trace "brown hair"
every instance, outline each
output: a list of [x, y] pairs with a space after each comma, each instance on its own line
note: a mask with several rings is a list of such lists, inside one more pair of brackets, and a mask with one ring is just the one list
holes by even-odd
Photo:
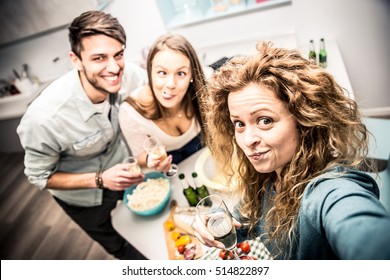
[[200, 109], [200, 99], [206, 86], [206, 83], [203, 70], [195, 50], [186, 38], [177, 34], [166, 33], [158, 38], [151, 47], [147, 57], [147, 61], [146, 63], [149, 82], [149, 89], [151, 90], [154, 101], [154, 110], [152, 115], [148, 115], [145, 109], [141, 106], [133, 99], [129, 97], [125, 100], [129, 103], [144, 115], [154, 120], [164, 117], [164, 109], [158, 101], [153, 91], [152, 68], [152, 63], [155, 56], [158, 52], [167, 48], [181, 53], [187, 57], [190, 61], [190, 65], [193, 82], [190, 83], [186, 94], [183, 100], [184, 111], [188, 117], [193, 117], [189, 114], [193, 112], [199, 124], [203, 129], [203, 118]]
[[113, 17], [109, 14], [99, 11], [88, 11], [83, 13], [79, 16], [75, 18], [68, 28], [69, 32], [69, 39], [71, 47], [72, 52], [76, 54], [80, 58], [81, 58], [80, 54], [82, 50], [82, 39], [85, 37], [102, 34], [112, 38], [119, 41], [125, 46], [126, 42], [126, 35], [124, 30], [116, 18]]
[[[248, 220], [249, 228], [253, 230], [259, 220], [264, 218], [267, 241], [272, 240], [280, 254], [294, 238], [294, 227], [297, 220], [302, 195], [308, 183], [327, 169], [338, 166], [359, 167], [363, 161], [368, 149], [368, 132], [361, 120], [356, 102], [348, 97], [346, 93], [329, 73], [301, 56], [298, 51], [273, 47], [272, 43], [262, 42], [257, 45], [258, 55], [233, 58], [211, 77], [208, 86], [208, 97], [204, 100], [203, 109], [206, 113], [206, 130], [207, 142], [218, 164], [230, 177], [234, 177], [243, 198], [241, 213]], [[299, 141], [296, 153], [281, 173], [281, 191], [274, 197], [265, 196], [269, 186], [276, 181], [276, 173], [262, 174], [257, 172], [238, 145], [234, 138], [235, 133], [228, 107], [228, 94], [242, 89], [252, 83], [262, 85], [273, 91], [286, 106], [296, 120], [299, 133]], [[262, 209], [265, 197], [271, 208], [264, 213]]]

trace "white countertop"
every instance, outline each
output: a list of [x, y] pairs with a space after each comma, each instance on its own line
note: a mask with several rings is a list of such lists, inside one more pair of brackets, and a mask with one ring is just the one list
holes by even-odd
[[22, 117], [27, 109], [29, 105], [40, 93], [49, 83], [45, 83], [40, 85], [34, 84], [31, 90], [15, 95], [7, 96], [0, 98], [0, 120], [4, 120], [18, 118]]

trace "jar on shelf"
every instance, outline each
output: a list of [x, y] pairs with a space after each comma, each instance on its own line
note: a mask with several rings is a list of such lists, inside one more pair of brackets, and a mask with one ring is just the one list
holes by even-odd
[[228, 0], [210, 0], [212, 5], [213, 10], [217, 13], [226, 11], [228, 9], [229, 5], [229, 4]]

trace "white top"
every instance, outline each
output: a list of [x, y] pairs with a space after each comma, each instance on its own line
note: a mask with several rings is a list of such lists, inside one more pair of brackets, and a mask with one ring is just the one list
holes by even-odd
[[123, 102], [120, 106], [118, 118], [119, 118], [119, 122], [124, 138], [132, 152], [133, 155], [137, 157], [144, 152], [143, 143], [148, 136], [156, 136], [165, 146], [168, 153], [171, 151], [176, 150], [181, 148], [189, 142], [201, 132], [200, 126], [194, 116], [190, 128], [185, 133], [179, 136], [172, 136], [163, 131], [155, 122], [143, 116], [138, 112], [127, 102]]

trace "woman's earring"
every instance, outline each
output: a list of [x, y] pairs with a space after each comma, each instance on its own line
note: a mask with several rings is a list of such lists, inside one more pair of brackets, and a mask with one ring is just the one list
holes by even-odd
[[191, 79], [190, 81], [192, 84], [193, 80], [193, 79]]

